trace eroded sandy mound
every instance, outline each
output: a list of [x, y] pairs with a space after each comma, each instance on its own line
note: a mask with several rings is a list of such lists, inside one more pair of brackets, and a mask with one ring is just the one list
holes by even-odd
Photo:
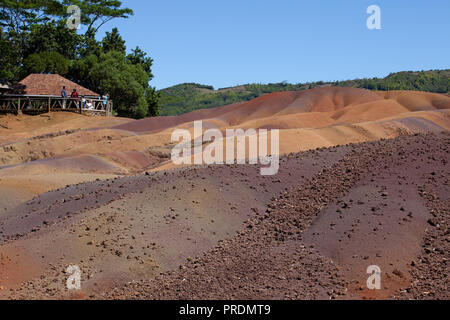
[[[450, 99], [443, 95], [423, 92], [397, 91], [385, 93], [378, 93], [366, 90], [353, 88], [329, 87], [296, 92], [279, 92], [265, 95], [250, 101], [217, 108], [197, 111], [177, 117], [166, 117], [142, 120], [121, 125], [116, 128], [137, 132], [154, 132], [181, 125], [183, 123], [199, 120], [215, 119], [219, 123], [218, 127], [243, 125], [252, 124], [256, 121], [264, 122], [264, 126], [274, 126], [281, 117], [297, 117], [301, 114], [322, 113], [322, 117], [317, 116], [317, 120], [308, 122], [304, 125], [301, 120], [297, 122], [293, 121], [289, 122], [289, 128], [320, 127], [327, 123], [328, 117], [332, 117], [337, 122], [344, 121], [350, 123], [377, 120], [390, 116], [415, 111], [432, 111], [442, 109], [450, 109]], [[275, 120], [274, 124], [270, 123], [271, 119]]]
[[411, 91], [377, 92], [352, 88], [329, 87], [297, 92], [282, 92], [265, 95], [251, 101], [210, 109], [198, 111], [176, 117], [151, 118], [138, 121], [118, 118], [91, 118], [71, 113], [53, 113], [34, 117], [9, 115], [0, 117], [0, 187], [20, 195], [20, 182], [29, 181], [26, 188], [30, 193], [23, 193], [24, 198], [74, 182], [88, 181], [97, 177], [137, 174], [147, 170], [159, 170], [174, 167], [170, 160], [170, 153], [175, 143], [170, 138], [175, 129], [187, 129], [193, 134], [193, 121], [202, 120], [204, 129], [217, 128], [223, 131], [228, 128], [280, 129], [280, 154], [287, 154], [322, 147], [327, 147], [355, 142], [372, 141], [383, 138], [392, 138], [402, 135], [450, 130], [450, 97], [443, 95]]
[[378, 93], [386, 99], [396, 100], [398, 103], [402, 105], [410, 111], [418, 111], [440, 109], [449, 109], [450, 105], [449, 96], [445, 95], [429, 93], [422, 92], [402, 91], [393, 91], [389, 92]]
[[10, 114], [4, 115], [0, 115], [0, 145], [16, 140], [47, 135], [55, 135], [64, 133], [66, 131], [77, 131], [87, 129], [107, 127], [133, 122], [131, 119], [112, 117], [96, 117], [92, 118], [73, 113], [68, 113], [56, 112], [58, 113], [44, 114], [39, 116], [15, 115]]

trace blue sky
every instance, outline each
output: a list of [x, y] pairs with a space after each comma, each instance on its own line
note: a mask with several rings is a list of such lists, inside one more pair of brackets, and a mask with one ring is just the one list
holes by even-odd
[[[450, 0], [370, 0], [317, 0], [313, 1], [287, 0], [266, 1], [262, 0], [166, 0], [162, 1], [124, 0], [124, 6], [134, 9], [135, 15], [129, 19], [114, 20], [102, 28], [102, 33], [117, 26], [130, 49], [140, 45], [154, 60], [154, 79], [151, 84], [159, 89], [185, 82], [193, 82], [210, 85], [219, 88], [248, 83], [263, 83], [287, 81], [293, 83], [326, 80], [342, 80], [363, 77], [383, 77], [392, 72], [407, 70], [424, 70], [450, 68]], [[374, 3], [381, 8], [382, 30], [368, 30], [366, 26], [367, 8]]]

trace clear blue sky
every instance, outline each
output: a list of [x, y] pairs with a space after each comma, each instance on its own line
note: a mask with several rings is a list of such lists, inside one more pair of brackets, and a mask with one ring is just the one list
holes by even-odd
[[[263, 83], [287, 81], [293, 83], [326, 80], [341, 80], [362, 77], [383, 77], [392, 72], [407, 70], [421, 70], [450, 68], [450, 1], [446, 0], [316, 0], [312, 1], [290, 0], [189, 0], [162, 0], [158, 1], [124, 0], [124, 5], [133, 9], [136, 14], [129, 19], [114, 20], [102, 28], [102, 33], [117, 26], [130, 49], [140, 45], [154, 60], [154, 79], [151, 84], [159, 89], [185, 82], [193, 82], [211, 85], [218, 88], [248, 83]], [[382, 30], [367, 30], [367, 6], [375, 4], [381, 7]]]

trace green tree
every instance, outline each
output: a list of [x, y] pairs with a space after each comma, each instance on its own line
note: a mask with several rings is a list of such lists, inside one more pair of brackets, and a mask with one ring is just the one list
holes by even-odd
[[161, 94], [153, 87], [148, 87], [145, 92], [145, 96], [148, 107], [148, 111], [146, 115], [146, 116], [150, 116], [154, 117], [156, 116], [160, 116], [159, 102], [161, 97]]
[[21, 32], [29, 30], [32, 24], [42, 23], [50, 20], [52, 16], [56, 16], [61, 12], [63, 7], [60, 1], [54, 0], [0, 0], [0, 24], [6, 32], [13, 32], [16, 34], [20, 34]]
[[102, 47], [104, 52], [106, 53], [110, 51], [116, 51], [121, 53], [124, 54], [126, 53], [126, 49], [125, 42], [119, 33], [118, 29], [117, 28], [113, 28], [111, 32], [106, 32], [106, 36], [103, 38], [102, 43]]
[[35, 53], [26, 58], [24, 62], [24, 68], [25, 74], [36, 73], [45, 73], [65, 75], [69, 72], [70, 61], [62, 55], [57, 52], [43, 52], [41, 53]]
[[62, 20], [58, 21], [51, 21], [47, 23], [32, 25], [27, 36], [27, 41], [24, 50], [24, 56], [26, 57], [31, 54], [42, 52], [54, 51], [59, 53], [68, 59], [76, 59], [79, 53], [82, 41], [82, 37], [75, 32], [75, 30], [70, 30]]
[[17, 56], [16, 51], [15, 53], [16, 48], [10, 40], [8, 36], [3, 31], [0, 27], [0, 50], [1, 54], [0, 55], [0, 79], [12, 81], [16, 80], [15, 75], [20, 73], [20, 67], [17, 61]]
[[[128, 62], [134, 65], [138, 65], [147, 73], [149, 82], [153, 79], [152, 68], [153, 63], [153, 59], [147, 56], [147, 54], [143, 50], [138, 47], [136, 47], [126, 58]], [[145, 91], [145, 95], [148, 107], [148, 111], [147, 116], [160, 116], [159, 101], [162, 95], [153, 87], [148, 86]]]
[[59, 9], [58, 8], [61, 4], [55, 0], [0, 0], [0, 27], [2, 28], [3, 40], [7, 39], [8, 48], [1, 52], [2, 59], [7, 62], [6, 66], [10, 66], [8, 70], [0, 73], [8, 76], [7, 80], [14, 82], [18, 81], [22, 73], [22, 68], [28, 33], [32, 25], [42, 23], [51, 19]]
[[149, 99], [148, 92], [147, 94], [149, 78], [147, 74], [140, 65], [134, 65], [127, 62], [125, 55], [116, 51], [111, 51], [107, 53], [101, 53], [100, 58], [95, 55], [90, 55], [84, 59], [76, 60], [73, 66], [72, 71], [79, 83], [99, 93], [103, 94], [108, 93], [114, 102], [115, 109], [120, 116], [140, 118], [145, 117], [149, 115], [149, 102], [153, 103], [157, 103], [156, 101]]
[[153, 59], [147, 56], [147, 55], [143, 50], [138, 47], [136, 47], [127, 57], [127, 61], [128, 61], [133, 64], [137, 65], [141, 65], [141, 66], [148, 75], [151, 81], [152, 78], [153, 79], [152, 69], [151, 68], [153, 64]]
[[96, 55], [98, 58], [103, 51], [103, 50], [100, 43], [96, 40], [96, 36], [95, 32], [91, 31], [92, 32], [86, 33], [83, 37], [83, 41], [80, 47], [80, 58], [83, 58], [92, 54]]
[[[77, 5], [81, 10], [81, 23], [87, 27], [86, 34], [97, 31], [106, 23], [116, 18], [127, 18], [134, 14], [131, 9], [122, 7], [122, 2], [115, 0], [63, 0], [62, 3], [66, 8], [71, 5]], [[65, 17], [67, 17], [66, 13]]]

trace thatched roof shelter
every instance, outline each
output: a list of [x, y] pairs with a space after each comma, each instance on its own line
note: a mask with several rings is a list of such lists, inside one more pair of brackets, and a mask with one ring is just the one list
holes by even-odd
[[77, 89], [79, 96], [96, 97], [100, 97], [100, 95], [57, 74], [31, 74], [14, 86], [14, 94], [18, 94], [26, 96], [55, 96], [59, 97], [64, 86], [66, 87], [66, 90], [69, 96], [73, 89]]

